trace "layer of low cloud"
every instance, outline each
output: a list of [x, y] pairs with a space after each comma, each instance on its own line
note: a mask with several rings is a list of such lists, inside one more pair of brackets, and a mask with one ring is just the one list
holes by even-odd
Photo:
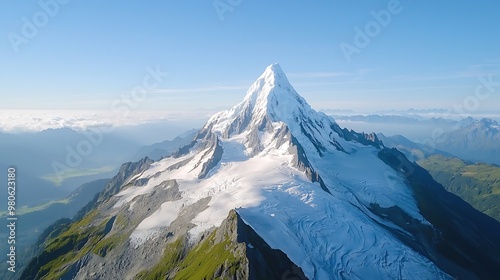
[[83, 111], [76, 110], [72, 111], [68, 110], [2, 110], [0, 113], [0, 132], [14, 133], [31, 132], [36, 132], [48, 129], [69, 128], [76, 130], [84, 130], [91, 127], [120, 127], [162, 122], [178, 122], [198, 120], [201, 121], [208, 119], [215, 111], [206, 109], [201, 109], [190, 111], [132, 111], [127, 114], [117, 114], [107, 111]]

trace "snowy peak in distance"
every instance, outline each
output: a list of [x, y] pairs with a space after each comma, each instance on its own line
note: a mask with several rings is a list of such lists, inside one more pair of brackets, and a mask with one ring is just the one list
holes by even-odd
[[498, 122], [490, 118], [487, 118], [475, 119], [469, 116], [469, 117], [463, 119], [459, 121], [460, 127], [460, 128], [465, 129], [478, 129], [485, 130], [491, 128], [496, 129], [500, 129], [500, 126]]
[[487, 118], [483, 118], [477, 122], [476, 125], [477, 126], [481, 128], [488, 129], [493, 129], [500, 130], [500, 125], [495, 120]]

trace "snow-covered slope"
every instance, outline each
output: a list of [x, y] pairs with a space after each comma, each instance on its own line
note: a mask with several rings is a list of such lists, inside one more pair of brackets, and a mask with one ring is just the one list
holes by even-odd
[[175, 155], [152, 164], [150, 168], [130, 180], [125, 188], [116, 195], [119, 199], [115, 207], [128, 205], [128, 211], [134, 211], [134, 198], [153, 192], [157, 188], [170, 188], [162, 183], [172, 179], [177, 181], [181, 195], [179, 200], [166, 202], [139, 225], [129, 239], [137, 248], [146, 241], [155, 238], [187, 207], [205, 198], [211, 198], [207, 208], [190, 221], [195, 225], [188, 233], [194, 241], [205, 231], [220, 225], [231, 209], [236, 209], [244, 221], [249, 225], [273, 248], [282, 250], [296, 264], [301, 267], [308, 279], [363, 279], [368, 276], [372, 279], [445, 279], [450, 277], [427, 258], [398, 239], [390, 230], [411, 236], [405, 229], [373, 213], [374, 204], [386, 209], [396, 205], [413, 219], [424, 225], [431, 225], [420, 214], [413, 193], [402, 176], [379, 159], [380, 144], [375, 136], [341, 130], [332, 118], [313, 110], [293, 88], [278, 64], [272, 64], [253, 84], [242, 102], [231, 109], [214, 115], [199, 132], [192, 143], [178, 151]]

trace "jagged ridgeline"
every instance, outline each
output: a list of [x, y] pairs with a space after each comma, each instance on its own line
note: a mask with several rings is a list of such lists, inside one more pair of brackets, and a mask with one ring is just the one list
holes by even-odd
[[147, 159], [125, 164], [107, 186], [72, 223], [59, 228], [57, 233], [47, 235], [42, 251], [24, 271], [23, 279], [367, 279], [497, 279], [500, 263], [500, 224], [443, 189], [424, 169], [409, 161], [398, 150], [385, 148], [375, 134], [359, 133], [340, 128], [332, 118], [316, 111], [293, 89], [279, 65], [273, 63], [249, 89], [243, 101], [231, 109], [214, 115], [188, 144], [169, 157], [154, 161]]

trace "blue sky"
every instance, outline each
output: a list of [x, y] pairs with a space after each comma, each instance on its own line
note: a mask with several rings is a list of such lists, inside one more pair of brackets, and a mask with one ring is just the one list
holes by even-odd
[[[500, 86], [496, 85], [484, 99], [474, 99], [475, 89], [480, 85], [479, 76], [500, 82], [500, 16], [500, 1], [305, 1], [265, 0], [105, 1], [13, 1], [2, 0], [0, 12], [0, 92], [2, 96], [0, 107], [4, 109], [91, 110], [109, 110], [114, 101], [129, 97], [131, 89], [142, 84], [143, 78], [148, 74], [147, 67], [160, 69], [170, 74], [146, 94], [133, 110], [196, 111], [200, 109], [216, 110], [229, 107], [240, 101], [251, 84], [270, 63], [279, 62], [298, 92], [316, 109], [350, 109], [361, 112], [415, 108], [421, 109], [438, 108], [451, 109], [468, 101], [470, 111], [499, 111]], [[368, 44], [356, 47], [356, 30], [371, 31]], [[347, 60], [341, 46], [346, 44], [358, 48]], [[57, 8], [50, 16], [40, 3], [48, 3], [57, 4]], [[27, 22], [35, 25], [38, 31], [22, 34]], [[382, 22], [377, 22], [373, 13], [391, 15]]]

